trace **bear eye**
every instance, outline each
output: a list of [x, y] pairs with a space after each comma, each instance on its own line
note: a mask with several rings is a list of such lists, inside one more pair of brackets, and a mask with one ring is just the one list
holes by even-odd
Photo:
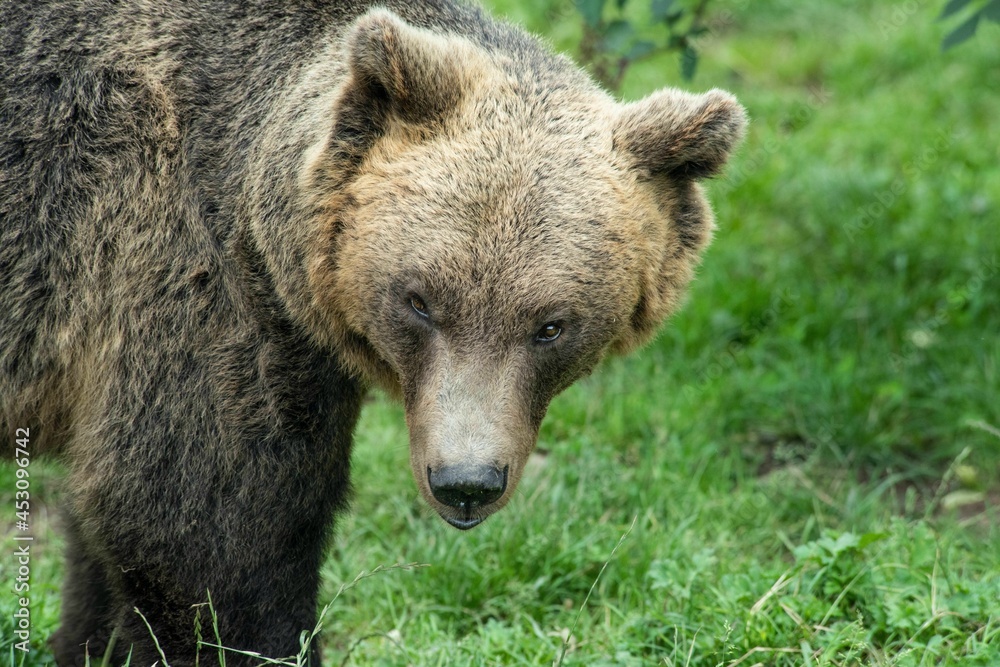
[[550, 322], [541, 327], [536, 334], [535, 338], [536, 342], [543, 343], [550, 343], [556, 340], [562, 334], [562, 328], [558, 323]]
[[409, 303], [411, 307], [417, 314], [426, 319], [429, 318], [428, 308], [422, 298], [418, 295], [412, 294], [409, 298]]

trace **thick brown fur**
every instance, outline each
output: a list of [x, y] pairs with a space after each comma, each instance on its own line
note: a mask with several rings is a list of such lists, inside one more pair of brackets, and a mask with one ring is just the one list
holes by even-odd
[[[347, 502], [351, 436], [366, 386], [379, 385], [405, 402], [415, 480], [428, 502], [453, 524], [468, 528], [503, 506], [514, 490], [550, 399], [597, 364], [606, 352], [626, 352], [648, 340], [677, 303], [712, 232], [712, 214], [696, 180], [719, 171], [746, 123], [740, 105], [719, 90], [698, 96], [667, 89], [628, 106], [614, 102], [575, 67], [518, 30], [450, 1], [309, 3], [63, 1], [0, 4], [0, 425], [10, 444], [15, 427], [31, 427], [33, 447], [61, 455], [67, 463], [68, 570], [61, 628], [51, 641], [60, 665], [79, 664], [117, 628], [119, 659], [132, 647], [132, 664], [148, 665], [160, 657], [135, 607], [143, 612], [172, 666], [194, 662], [194, 608], [211, 592], [224, 645], [278, 656], [297, 653], [299, 632], [314, 626], [319, 567], [334, 513]], [[432, 470], [476, 468], [505, 471], [502, 495], [479, 505], [445, 504], [427, 482]]]

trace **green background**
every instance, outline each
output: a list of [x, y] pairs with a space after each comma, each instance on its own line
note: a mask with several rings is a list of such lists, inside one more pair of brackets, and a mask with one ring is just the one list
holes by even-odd
[[[509, 507], [469, 534], [449, 528], [419, 500], [408, 465], [407, 438], [401, 409], [379, 397], [367, 405], [356, 443], [353, 510], [341, 520], [324, 576], [324, 652], [330, 665], [552, 665], [564, 650], [563, 665], [961, 665], [1000, 665], [1000, 430], [1000, 48], [1000, 27], [986, 23], [972, 40], [942, 54], [939, 42], [955, 25], [936, 21], [942, 2], [720, 0], [709, 5], [710, 31], [697, 41], [701, 58], [694, 82], [681, 82], [676, 53], [636, 63], [624, 80], [622, 97], [633, 100], [661, 86], [730, 89], [746, 105], [752, 120], [747, 140], [725, 174], [708, 185], [720, 225], [686, 305], [653, 344], [628, 359], [615, 359], [553, 402], [527, 474]], [[24, 659], [9, 647], [14, 593], [0, 595], [0, 660], [39, 666], [52, 660], [41, 644], [57, 625], [61, 538], [55, 529], [59, 468], [33, 462], [33, 493], [47, 502], [32, 511], [37, 538], [32, 573], [33, 651]], [[494, 1], [491, 9], [547, 37], [558, 50], [575, 53], [582, 22], [571, 3]], [[0, 507], [13, 507], [13, 466], [0, 467]], [[0, 556], [0, 581], [13, 580], [13, 556]], [[644, 26], [643, 2], [630, 0], [627, 17]], [[13, 552], [13, 530], [6, 516], [3, 554]]]

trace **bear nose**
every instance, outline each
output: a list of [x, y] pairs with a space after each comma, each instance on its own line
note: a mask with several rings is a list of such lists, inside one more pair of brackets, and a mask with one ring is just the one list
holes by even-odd
[[508, 465], [501, 470], [491, 465], [468, 466], [459, 464], [458, 466], [447, 466], [434, 470], [428, 467], [428, 482], [434, 498], [443, 504], [461, 510], [467, 517], [475, 508], [492, 503], [502, 496], [507, 486]]

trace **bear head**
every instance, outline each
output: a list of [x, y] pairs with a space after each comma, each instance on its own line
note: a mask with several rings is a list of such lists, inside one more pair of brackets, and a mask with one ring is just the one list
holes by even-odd
[[519, 481], [550, 399], [593, 368], [607, 352], [624, 353], [647, 341], [676, 306], [711, 235], [714, 218], [697, 181], [717, 173], [740, 138], [746, 122], [743, 109], [729, 94], [716, 90], [697, 95], [666, 88], [634, 103], [618, 104], [566, 59], [549, 54], [529, 38], [495, 25], [487, 38], [417, 27], [382, 8], [358, 17], [343, 40], [345, 68], [332, 111], [332, 130], [311, 150], [302, 177], [317, 201], [318, 229], [308, 265], [312, 300], [348, 368], [404, 400], [409, 431], [412, 469], [422, 496], [454, 527], [470, 529], [507, 502]]

